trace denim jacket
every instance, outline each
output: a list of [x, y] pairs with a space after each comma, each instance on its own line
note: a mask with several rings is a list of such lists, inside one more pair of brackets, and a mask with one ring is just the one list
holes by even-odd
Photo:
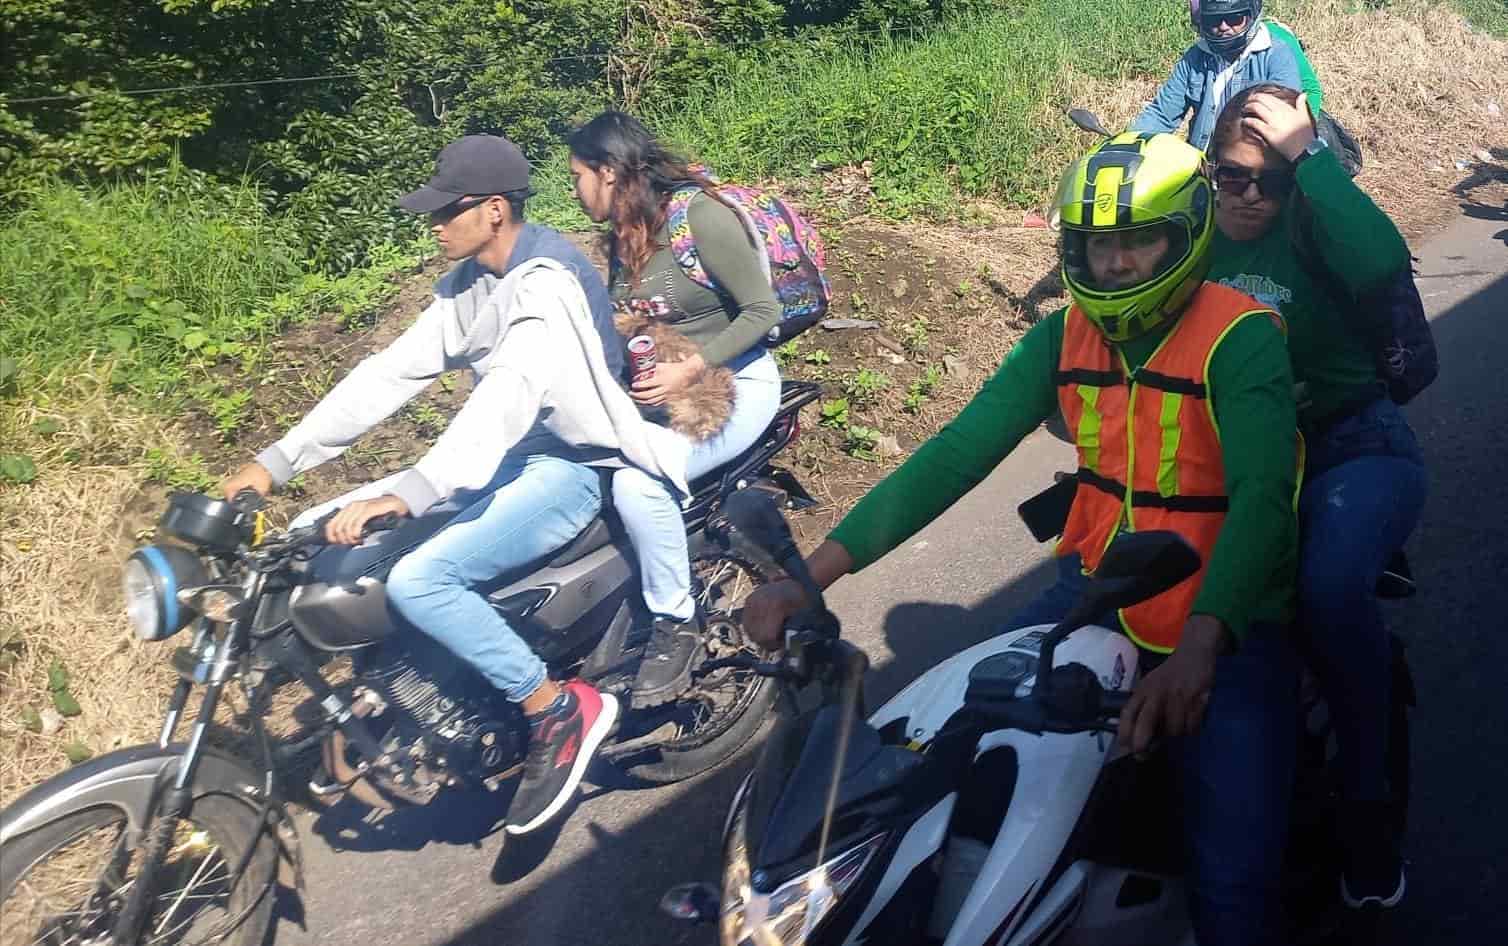
[[1201, 150], [1206, 149], [1221, 108], [1235, 94], [1252, 85], [1271, 82], [1298, 90], [1302, 89], [1299, 67], [1287, 43], [1274, 42], [1266, 24], [1261, 24], [1256, 34], [1234, 63], [1230, 62], [1212, 51], [1201, 42], [1188, 49], [1175, 65], [1170, 77], [1159, 89], [1154, 99], [1129, 126], [1132, 131], [1159, 133], [1177, 131], [1188, 111], [1193, 110], [1188, 142]]

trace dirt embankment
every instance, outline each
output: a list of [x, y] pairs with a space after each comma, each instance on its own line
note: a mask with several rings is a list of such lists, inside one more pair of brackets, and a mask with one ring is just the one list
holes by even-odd
[[[164, 425], [111, 393], [87, 366], [50, 396], [9, 402], [0, 413], [0, 441], [35, 458], [40, 474], [27, 486], [0, 486], [0, 805], [78, 756], [150, 738], [171, 685], [163, 648], [137, 644], [125, 630], [115, 584], [119, 565], [162, 507], [163, 488], [143, 483], [143, 473], [198, 451], [217, 474], [242, 461], [290, 426], [359, 359], [393, 339], [421, 311], [440, 266], [433, 264], [407, 277], [394, 303], [367, 323], [346, 326], [336, 317], [314, 320], [274, 341], [255, 378], [249, 418], [231, 443], [223, 442], [206, 416], [190, 415]], [[1021, 209], [970, 207], [968, 226], [894, 224], [869, 216], [868, 178], [861, 166], [788, 188], [797, 203], [816, 211], [828, 244], [835, 317], [873, 326], [811, 331], [779, 354], [785, 376], [821, 381], [825, 397], [803, 416], [804, 435], [785, 458], [822, 503], [796, 522], [808, 543], [820, 537], [854, 501], [965, 404], [1023, 331], [1061, 302], [1051, 232], [1021, 227]], [[1416, 240], [1461, 213], [1508, 218], [1508, 44], [1471, 33], [1451, 14], [1422, 4], [1394, 4], [1387, 10], [1347, 14], [1339, 3], [1323, 0], [1303, 5], [1293, 22], [1327, 88], [1327, 106], [1358, 136], [1368, 163], [1359, 180]], [[469, 392], [470, 379], [460, 374], [444, 379], [337, 460], [300, 478], [274, 511], [283, 516], [413, 462]], [[1108, 84], [1070, 78], [1062, 100], [1094, 108], [1111, 125], [1125, 122], [1155, 85], [1149, 81]], [[80, 714], [59, 715], [48, 670], [60, 666]], [[168, 448], [146, 464], [136, 459], [147, 442]]]

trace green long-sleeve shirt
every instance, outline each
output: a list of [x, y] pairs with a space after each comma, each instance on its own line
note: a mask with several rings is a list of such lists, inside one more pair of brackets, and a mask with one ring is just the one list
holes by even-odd
[[[1209, 390], [1221, 436], [1229, 509], [1193, 610], [1219, 618], [1240, 639], [1252, 621], [1287, 621], [1293, 606], [1297, 532], [1293, 503], [1296, 459], [1295, 420], [1291, 374], [1281, 334], [1268, 318], [1251, 318], [1239, 323], [1218, 347], [1210, 363]], [[1053, 376], [1061, 356], [1066, 310], [1059, 310], [1030, 330], [962, 412], [865, 496], [829, 536], [853, 555], [855, 572], [881, 557], [937, 517], [979, 482], [1059, 406]], [[1119, 346], [1133, 371], [1150, 358], [1165, 331]]]
[[1323, 106], [1323, 92], [1317, 76], [1307, 56], [1302, 44], [1291, 30], [1285, 24], [1270, 18], [1263, 19], [1273, 39], [1281, 41], [1289, 47], [1297, 64], [1303, 90], [1308, 96], [1308, 104], [1313, 113], [1317, 114]]
[[[1292, 198], [1264, 237], [1244, 242], [1232, 241], [1217, 230], [1211, 253], [1213, 261], [1208, 278], [1239, 290], [1280, 312], [1288, 326], [1288, 347], [1298, 391], [1300, 419], [1308, 424], [1334, 415], [1337, 411], [1383, 391], [1370, 342], [1355, 329], [1345, 307], [1350, 303], [1336, 296], [1329, 286], [1315, 280], [1299, 259], [1294, 244], [1295, 202]], [[1350, 293], [1356, 296], [1385, 284], [1409, 259], [1406, 243], [1389, 217], [1347, 176], [1337, 157], [1327, 149], [1303, 161], [1296, 170], [1297, 189], [1309, 208], [1313, 246], [1327, 270]]]

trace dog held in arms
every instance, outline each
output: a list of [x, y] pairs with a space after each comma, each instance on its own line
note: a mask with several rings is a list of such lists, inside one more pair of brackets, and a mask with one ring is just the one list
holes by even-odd
[[[731, 415], [735, 394], [733, 373], [724, 366], [708, 366], [688, 386], [665, 405], [671, 428], [694, 442], [704, 441], [722, 429]], [[670, 325], [654, 317], [648, 306], [620, 306], [614, 316], [615, 326], [625, 341], [639, 335], [647, 335], [654, 341], [657, 363], [669, 363], [685, 360], [698, 351], [696, 345]]]

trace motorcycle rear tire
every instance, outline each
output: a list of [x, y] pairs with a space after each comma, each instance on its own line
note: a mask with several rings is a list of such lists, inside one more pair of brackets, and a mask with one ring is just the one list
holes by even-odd
[[[767, 678], [755, 678], [754, 683], [757, 688], [739, 715], [711, 738], [683, 748], [674, 744], [653, 746], [613, 761], [618, 770], [642, 785], [666, 785], [681, 781], [715, 768], [734, 756], [756, 735], [766, 722], [777, 691], [774, 682]], [[752, 561], [718, 543], [709, 542], [692, 551], [693, 568], [700, 562], [725, 561], [734, 563], [756, 579], [758, 586], [785, 576], [773, 563]]]

